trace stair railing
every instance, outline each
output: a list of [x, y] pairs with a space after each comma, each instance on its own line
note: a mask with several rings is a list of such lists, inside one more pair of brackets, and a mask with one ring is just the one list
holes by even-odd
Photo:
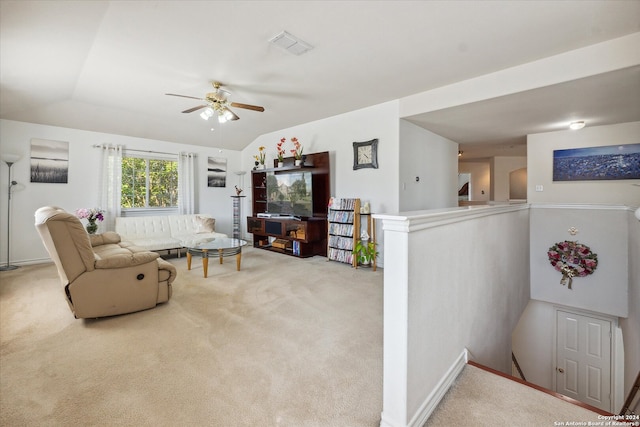
[[627, 411], [629, 411], [631, 404], [634, 400], [634, 399], [640, 388], [640, 373], [639, 371], [635, 381], [635, 382], [623, 406], [619, 415], [624, 416], [622, 415], [627, 415]]
[[526, 381], [526, 379], [522, 370], [513, 352], [511, 354], [512, 358], [512, 361], [520, 377], [523, 381]]

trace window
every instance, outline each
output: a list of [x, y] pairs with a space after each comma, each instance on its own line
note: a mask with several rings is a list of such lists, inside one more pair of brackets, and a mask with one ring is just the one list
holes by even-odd
[[121, 207], [125, 209], [174, 208], [178, 206], [178, 164], [176, 160], [136, 157], [123, 157], [122, 166]]

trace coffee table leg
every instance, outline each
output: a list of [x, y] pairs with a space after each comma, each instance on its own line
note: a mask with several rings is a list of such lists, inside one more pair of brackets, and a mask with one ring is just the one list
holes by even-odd
[[203, 256], [202, 260], [203, 264], [203, 270], [204, 278], [207, 278], [208, 276], [208, 250], [204, 249], [203, 250]]
[[191, 253], [187, 250], [187, 264], [188, 270], [191, 270], [191, 265], [192, 257]]
[[223, 264], [223, 249], [218, 249], [219, 255], [219, 263], [222, 264]]
[[240, 271], [241, 261], [241, 252], [238, 252], [237, 256], [236, 254], [237, 271]]

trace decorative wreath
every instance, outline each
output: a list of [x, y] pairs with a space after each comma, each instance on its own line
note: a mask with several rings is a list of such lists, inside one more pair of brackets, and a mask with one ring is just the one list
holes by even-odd
[[566, 283], [571, 290], [572, 281], [573, 277], [584, 277], [590, 275], [596, 270], [598, 263], [597, 255], [586, 245], [572, 241], [565, 241], [554, 244], [547, 252], [549, 261], [554, 268], [563, 274], [560, 284], [565, 285]]

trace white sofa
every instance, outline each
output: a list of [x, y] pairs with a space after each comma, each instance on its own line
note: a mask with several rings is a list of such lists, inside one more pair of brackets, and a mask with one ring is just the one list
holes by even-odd
[[121, 237], [122, 241], [127, 241], [139, 247], [152, 251], [171, 250], [176, 249], [180, 255], [180, 248], [193, 246], [199, 243], [210, 241], [216, 238], [228, 237], [224, 234], [215, 232], [215, 219], [203, 214], [185, 214], [181, 215], [148, 216], [134, 217], [116, 217], [115, 230]]

